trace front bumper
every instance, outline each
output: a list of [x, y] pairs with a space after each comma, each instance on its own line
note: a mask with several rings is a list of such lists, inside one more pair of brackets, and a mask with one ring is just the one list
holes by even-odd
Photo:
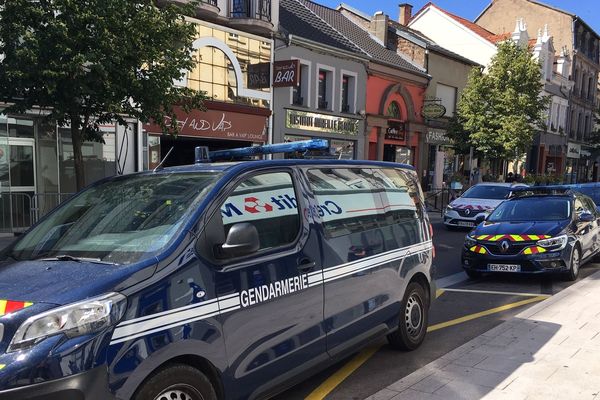
[[467, 249], [463, 248], [461, 260], [463, 269], [475, 272], [486, 272], [501, 273], [503, 272], [489, 271], [488, 264], [503, 264], [520, 265], [521, 271], [510, 273], [527, 274], [560, 273], [568, 271], [570, 267], [570, 262], [571, 246], [567, 246], [566, 248], [560, 251], [529, 255], [518, 254], [513, 256], [509, 255], [500, 256], [491, 254], [477, 254]]
[[451, 210], [453, 211], [445, 211], [443, 219], [443, 223], [448, 226], [462, 227], [467, 228], [471, 228], [477, 225], [476, 220], [479, 215], [487, 216], [487, 212], [473, 212], [469, 217], [460, 215], [457, 211]]
[[107, 373], [106, 367], [98, 367], [85, 372], [67, 377], [46, 382], [0, 391], [0, 400], [111, 400], [115, 399], [114, 395], [109, 391]]

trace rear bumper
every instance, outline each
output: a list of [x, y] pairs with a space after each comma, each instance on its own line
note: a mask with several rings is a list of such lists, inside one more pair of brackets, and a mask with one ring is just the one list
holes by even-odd
[[112, 400], [116, 397], [109, 391], [108, 386], [107, 372], [105, 367], [98, 367], [83, 373], [51, 381], [12, 389], [3, 391], [0, 391], [0, 400], [106, 400]]

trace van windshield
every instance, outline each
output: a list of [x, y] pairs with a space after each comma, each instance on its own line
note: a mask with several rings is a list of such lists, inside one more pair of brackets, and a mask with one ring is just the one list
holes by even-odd
[[19, 239], [6, 255], [20, 261], [66, 256], [79, 259], [90, 259], [118, 264], [130, 264], [157, 254], [173, 240], [189, 217], [221, 174], [217, 172], [189, 173], [178, 172], [149, 175], [138, 175], [121, 177], [107, 181], [86, 190], [77, 195]]

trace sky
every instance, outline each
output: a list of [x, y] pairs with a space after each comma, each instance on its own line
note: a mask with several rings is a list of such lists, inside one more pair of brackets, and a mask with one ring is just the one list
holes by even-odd
[[[398, 3], [406, 3], [413, 4], [413, 13], [415, 13], [424, 5], [429, 1], [425, 0], [372, 0], [368, 1], [362, 0], [312, 0], [318, 3], [334, 8], [343, 2], [362, 11], [372, 15], [377, 11], [383, 11], [391, 17], [397, 19], [399, 14]], [[545, 3], [557, 7], [575, 14], [582, 18], [585, 22], [600, 35], [600, 0], [541, 0]], [[434, 4], [448, 11], [467, 19], [473, 21], [485, 7], [489, 4], [491, 0], [434, 0]]]

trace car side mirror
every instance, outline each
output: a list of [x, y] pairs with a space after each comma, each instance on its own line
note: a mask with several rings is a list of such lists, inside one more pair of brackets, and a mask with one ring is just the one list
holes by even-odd
[[478, 225], [486, 220], [486, 217], [487, 216], [479, 214], [481, 215], [477, 215], [476, 219], [475, 220], [476, 225]]
[[228, 233], [225, 243], [221, 247], [223, 254], [230, 257], [238, 257], [251, 254], [257, 252], [260, 248], [260, 241], [258, 232], [255, 226], [249, 223], [238, 223], [231, 226]]
[[579, 215], [578, 220], [581, 222], [590, 222], [594, 221], [595, 218], [593, 214], [586, 212], [584, 212]]

